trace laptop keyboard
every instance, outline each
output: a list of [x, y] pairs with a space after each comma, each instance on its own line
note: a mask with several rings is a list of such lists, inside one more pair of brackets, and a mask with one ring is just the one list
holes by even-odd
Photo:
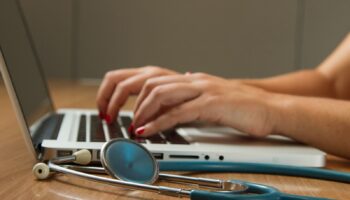
[[[150, 137], [145, 138], [136, 136], [132, 133], [128, 133], [128, 128], [132, 122], [131, 118], [127, 116], [122, 116], [118, 118], [115, 122], [107, 126], [109, 128], [105, 129], [104, 131], [103, 125], [103, 121], [96, 115], [80, 115], [80, 121], [78, 133], [77, 141], [86, 141], [87, 139], [86, 135], [90, 134], [90, 142], [106, 142], [106, 136], [111, 139], [118, 138], [129, 138], [139, 143], [162, 144], [190, 144], [182, 136], [177, 133], [175, 129], [171, 129], [166, 131], [161, 132]], [[86, 124], [89, 120], [90, 122], [90, 132], [91, 133], [87, 133]], [[90, 120], [87, 119], [90, 116]], [[105, 130], [108, 132], [105, 134]]]

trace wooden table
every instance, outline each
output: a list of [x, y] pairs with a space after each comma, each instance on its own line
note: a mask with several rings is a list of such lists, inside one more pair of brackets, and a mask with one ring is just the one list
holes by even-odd
[[[9, 99], [3, 83], [0, 83], [0, 156], [1, 160], [0, 169], [0, 199], [106, 199], [174, 199], [170, 197], [160, 196], [149, 192], [133, 191], [114, 187], [84, 180], [70, 176], [60, 174], [49, 180], [45, 181], [36, 181], [31, 172], [33, 160], [25, 145]], [[207, 177], [225, 179], [240, 179], [274, 186], [285, 192], [305, 195], [334, 198], [337, 199], [350, 199], [350, 184], [339, 183], [295, 177], [291, 177], [271, 175], [265, 175], [230, 173], [192, 173], [193, 176]], [[97, 85], [82, 85], [76, 82], [58, 81], [50, 81], [50, 89], [57, 108], [66, 107], [95, 108], [95, 97]], [[350, 172], [350, 161], [331, 156], [327, 157], [327, 168], [342, 171], [346, 171]], [[124, 108], [131, 108], [131, 103], [135, 100], [131, 98]]]

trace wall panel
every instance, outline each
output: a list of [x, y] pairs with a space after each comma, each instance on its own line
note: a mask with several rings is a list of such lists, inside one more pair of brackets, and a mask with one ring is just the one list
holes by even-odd
[[202, 71], [229, 77], [257, 77], [277, 74], [290, 71], [295, 69], [295, 43], [297, 10], [297, 1], [264, 0], [266, 1], [254, 0], [151, 0], [146, 1], [128, 0], [103, 0], [99, 1], [87, 0], [79, 2], [77, 21], [79, 26], [76, 46], [77, 54], [76, 61], [78, 77], [101, 78], [106, 71], [119, 68], [141, 66], [150, 64], [165, 66], [181, 71]]

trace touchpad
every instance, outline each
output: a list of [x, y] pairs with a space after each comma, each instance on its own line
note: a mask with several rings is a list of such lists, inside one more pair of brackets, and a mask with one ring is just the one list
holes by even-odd
[[182, 135], [185, 139], [191, 143], [219, 144], [226, 144], [230, 145], [234, 144], [239, 145], [245, 145], [245, 144], [261, 146], [282, 145], [303, 145], [299, 143], [286, 137], [276, 135], [272, 135], [265, 138], [259, 138], [253, 137], [232, 128], [228, 127], [219, 126], [213, 125], [192, 125], [194, 126], [187, 125], [189, 126], [181, 127], [177, 128], [178, 133]]

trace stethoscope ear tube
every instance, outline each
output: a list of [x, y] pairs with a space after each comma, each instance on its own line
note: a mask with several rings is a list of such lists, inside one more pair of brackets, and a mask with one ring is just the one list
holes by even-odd
[[339, 182], [350, 183], [350, 173], [342, 172], [331, 170], [316, 168], [303, 167], [272, 164], [253, 163], [235, 162], [188, 162], [166, 161], [159, 161], [160, 170], [165, 171], [190, 171], [213, 172], [227, 172], [250, 173], [254, 173], [271, 174], [291, 176], [303, 177], [334, 181]]
[[[200, 190], [193, 190], [190, 195], [190, 200], [218, 200], [216, 199], [225, 200], [330, 200], [327, 198], [321, 198], [306, 196], [287, 194], [281, 192], [275, 188], [268, 186], [248, 182], [244, 182], [248, 187], [248, 189], [242, 192], [242, 196], [241, 194], [235, 192], [212, 192]], [[236, 193], [233, 196], [232, 193]], [[246, 195], [250, 193], [250, 195]]]
[[[223, 192], [212, 192], [201, 190], [193, 190], [190, 195], [190, 199], [193, 200], [214, 200], [218, 199], [223, 200], [258, 200], [279, 200], [282, 195], [284, 194], [275, 188], [268, 186], [253, 183], [234, 180], [233, 183], [239, 184], [243, 184], [247, 186], [247, 189], [243, 191], [237, 192], [234, 191], [230, 192], [227, 191]], [[299, 200], [299, 198], [293, 198], [293, 200]], [[231, 195], [234, 194], [236, 195]], [[298, 197], [300, 196], [295, 196]]]

